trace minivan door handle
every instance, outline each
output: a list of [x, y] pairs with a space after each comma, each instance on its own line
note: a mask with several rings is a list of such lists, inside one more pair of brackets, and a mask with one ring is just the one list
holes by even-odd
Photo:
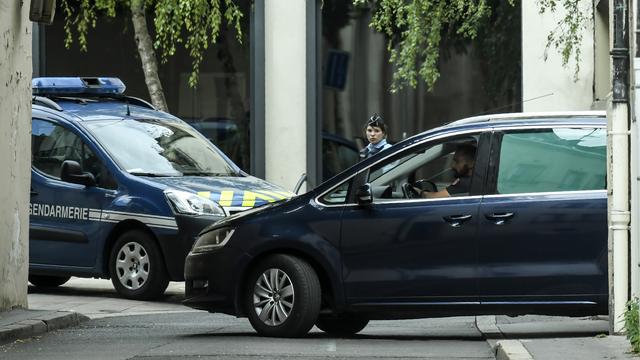
[[512, 212], [507, 212], [505, 213], [499, 213], [485, 214], [486, 219], [492, 221], [497, 225], [501, 225], [505, 224], [507, 220], [511, 219], [514, 215], [514, 213]]
[[456, 215], [444, 216], [443, 219], [453, 227], [458, 227], [463, 223], [471, 219], [473, 215]]

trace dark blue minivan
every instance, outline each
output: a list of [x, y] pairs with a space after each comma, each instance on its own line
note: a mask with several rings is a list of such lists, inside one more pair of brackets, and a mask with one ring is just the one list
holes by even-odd
[[115, 78], [37, 78], [33, 80], [32, 151], [32, 169], [30, 215], [29, 281], [35, 286], [57, 286], [66, 282], [70, 276], [110, 278], [121, 296], [134, 299], [152, 299], [161, 295], [170, 281], [183, 281], [184, 260], [199, 231], [209, 224], [235, 213], [291, 197], [291, 193], [242, 171], [215, 146], [189, 125], [172, 115], [157, 110], [145, 101], [124, 95], [125, 84]]
[[483, 314], [533, 314], [579, 315], [606, 314], [608, 298], [607, 275], [606, 117], [604, 112], [542, 113], [491, 115], [461, 120], [411, 137], [355, 165], [307, 193], [287, 201], [269, 205], [223, 219], [202, 231], [185, 263], [186, 305], [194, 308], [246, 317], [260, 334], [271, 336], [302, 336], [314, 325], [324, 331], [339, 335], [356, 334], [371, 320]]

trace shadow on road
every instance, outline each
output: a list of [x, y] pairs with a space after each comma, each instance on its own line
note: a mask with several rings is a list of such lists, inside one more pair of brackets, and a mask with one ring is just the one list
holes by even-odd
[[[98, 287], [94, 287], [65, 285], [57, 287], [42, 287], [29, 284], [28, 287], [28, 294], [64, 295], [65, 296], [76, 296], [102, 298], [108, 298], [121, 299], [122, 297], [113, 289]], [[184, 298], [184, 294], [168, 293], [155, 300], [150, 302], [159, 302], [180, 304]]]

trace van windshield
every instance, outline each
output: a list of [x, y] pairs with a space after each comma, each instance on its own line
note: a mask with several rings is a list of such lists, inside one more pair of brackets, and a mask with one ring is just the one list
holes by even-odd
[[143, 176], [237, 176], [238, 172], [233, 164], [222, 156], [219, 152], [196, 131], [184, 123], [164, 120], [146, 119], [113, 119], [83, 122], [88, 129], [121, 167], [131, 174]]

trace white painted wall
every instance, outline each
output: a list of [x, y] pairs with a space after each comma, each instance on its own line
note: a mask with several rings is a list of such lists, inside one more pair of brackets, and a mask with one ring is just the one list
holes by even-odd
[[31, 80], [32, 74], [31, 44], [32, 24], [28, 19], [29, 1], [0, 0], [0, 170], [0, 239], [0, 311], [18, 307], [27, 308], [28, 235], [28, 212], [30, 177]]
[[[557, 22], [564, 17], [563, 8], [559, 7], [555, 13], [548, 12], [542, 15], [539, 14], [537, 1], [522, 1], [522, 32], [523, 106], [523, 111], [551, 111], [574, 110], [590, 110], [594, 101], [594, 48], [593, 21], [584, 32], [581, 50], [580, 70], [577, 81], [574, 80], [575, 60], [571, 60], [568, 67], [563, 67], [560, 53], [553, 47], [548, 49], [546, 62], [544, 58], [547, 37], [550, 32], [557, 28]], [[584, 7], [592, 13], [593, 0], [582, 0]]]
[[292, 190], [301, 174], [306, 172], [306, 129], [307, 125], [306, 100], [306, 0], [267, 0], [265, 4], [265, 179], [279, 185], [288, 190]]

